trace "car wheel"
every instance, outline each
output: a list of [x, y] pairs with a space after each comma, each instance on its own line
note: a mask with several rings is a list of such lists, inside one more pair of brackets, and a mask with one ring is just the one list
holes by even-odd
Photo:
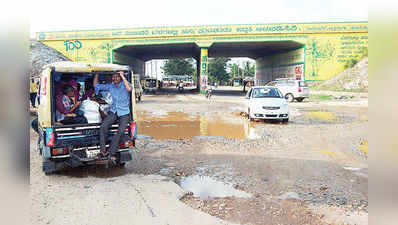
[[290, 93], [289, 93], [285, 95], [285, 99], [290, 102], [293, 102], [294, 100], [294, 96]]
[[303, 98], [297, 98], [295, 99], [299, 102], [301, 102], [305, 99]]

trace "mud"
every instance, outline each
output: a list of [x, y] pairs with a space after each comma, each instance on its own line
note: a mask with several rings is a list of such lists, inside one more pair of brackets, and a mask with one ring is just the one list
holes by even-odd
[[[144, 208], [150, 208], [156, 215], [162, 207], [155, 208], [157, 200], [150, 196], [169, 182], [183, 191], [176, 183], [188, 185], [180, 203], [170, 203], [166, 208], [182, 205], [191, 207], [194, 211], [223, 220], [227, 223], [250, 224], [367, 224], [368, 204], [368, 179], [367, 158], [361, 155], [368, 151], [367, 134], [368, 126], [367, 107], [360, 107], [353, 102], [345, 102], [336, 105], [329, 102], [313, 104], [307, 102], [290, 104], [291, 116], [289, 123], [285, 124], [275, 121], [265, 121], [261, 120], [250, 122], [245, 118], [243, 101], [240, 96], [218, 96], [216, 91], [211, 101], [206, 100], [203, 96], [190, 94], [163, 96], [159, 95], [144, 96], [143, 101], [137, 105], [138, 113], [138, 137], [132, 161], [124, 167], [107, 168], [101, 165], [62, 170], [51, 176], [44, 176], [40, 170], [40, 159], [31, 147], [33, 157], [31, 177], [34, 202], [32, 206], [48, 213], [50, 219], [51, 208], [40, 208], [43, 203], [49, 204], [55, 199], [68, 198], [72, 190], [76, 193], [88, 193], [92, 190], [108, 190], [108, 186], [125, 188], [124, 183], [134, 186], [141, 185], [141, 178], [155, 176], [162, 182], [162, 186], [154, 181], [149, 180], [151, 189], [144, 195], [129, 199], [129, 203], [136, 202], [145, 197]], [[58, 188], [57, 196], [42, 191], [43, 187]], [[251, 195], [246, 198], [236, 197], [235, 192]], [[159, 192], [168, 196], [170, 189], [164, 188]], [[37, 211], [36, 216], [41, 221], [32, 224], [41, 224], [42, 214]], [[115, 200], [120, 190], [110, 192]], [[129, 210], [135, 206], [127, 204], [122, 206]], [[101, 192], [95, 192], [97, 197], [101, 197]], [[142, 186], [141, 193], [147, 190]]]

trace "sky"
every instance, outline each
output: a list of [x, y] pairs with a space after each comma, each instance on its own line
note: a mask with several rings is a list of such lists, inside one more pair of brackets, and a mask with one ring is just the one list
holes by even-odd
[[31, 36], [40, 31], [51, 31], [85, 29], [127, 28], [144, 27], [201, 25], [224, 24], [292, 23], [305, 22], [330, 22], [353, 21], [368, 21], [368, 2], [364, 0], [278, 0], [271, 1], [261, 0], [242, 0], [238, 1], [232, 0], [202, 0], [198, 1], [180, 0], [162, 0], [122, 1], [118, 0], [106, 1], [84, 1], [80, 0], [58, 1], [28, 1], [28, 7], [24, 8], [29, 19]]

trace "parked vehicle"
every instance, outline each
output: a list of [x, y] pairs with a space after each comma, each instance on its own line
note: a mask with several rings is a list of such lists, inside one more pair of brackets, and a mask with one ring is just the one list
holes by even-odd
[[[56, 121], [56, 99], [57, 87], [63, 79], [68, 79], [84, 85], [80, 87], [84, 87], [85, 81], [88, 85], [92, 81], [95, 74], [99, 74], [99, 82], [102, 83], [110, 82], [112, 75], [119, 71], [123, 71], [127, 80], [134, 86], [135, 82], [131, 82], [132, 76], [128, 66], [123, 66], [114, 64], [94, 63], [57, 62], [46, 66], [40, 76], [40, 88], [39, 92], [40, 104], [38, 110], [38, 121], [37, 126], [39, 135], [38, 142], [38, 150], [43, 159], [42, 169], [47, 174], [56, 171], [64, 165], [68, 165], [74, 167], [85, 165], [103, 163], [107, 163], [97, 157], [100, 150], [99, 133], [101, 121], [81, 124], [73, 124], [65, 125]], [[136, 133], [136, 118], [135, 92], [132, 90], [129, 104], [130, 106], [130, 120], [125, 132], [122, 136], [116, 156], [117, 165], [122, 166], [127, 162], [132, 160], [132, 150], [135, 145]], [[118, 122], [111, 126], [106, 144], [108, 147], [114, 134], [117, 132]], [[93, 97], [110, 95], [110, 93], [100, 92], [98, 95], [90, 96]], [[105, 99], [102, 104], [108, 104]], [[99, 121], [103, 115], [98, 115]], [[98, 113], [98, 109], [92, 113]]]
[[288, 122], [289, 118], [289, 108], [288, 103], [279, 89], [275, 87], [265, 86], [255, 86], [248, 91], [246, 96], [247, 114], [249, 120], [260, 119], [275, 119], [280, 120], [284, 122]]
[[159, 81], [153, 78], [146, 78], [145, 80], [144, 87], [144, 92], [146, 93], [148, 93], [153, 92], [151, 93], [156, 94], [157, 89], [158, 91], [159, 85]]
[[137, 102], [140, 102], [142, 100], [143, 90], [142, 85], [141, 87], [140, 76], [139, 74], [134, 74], [134, 83], [135, 97]]
[[302, 102], [304, 99], [309, 97], [309, 88], [305, 81], [293, 79], [291, 78], [280, 78], [268, 83], [265, 85], [270, 86], [277, 87], [282, 93], [289, 102], [293, 102], [295, 100], [299, 101], [297, 102]]

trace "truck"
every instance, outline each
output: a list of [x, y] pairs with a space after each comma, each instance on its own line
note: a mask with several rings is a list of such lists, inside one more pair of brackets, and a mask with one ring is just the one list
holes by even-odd
[[[126, 78], [134, 88], [133, 75], [131, 69], [127, 66], [114, 64], [98, 63], [57, 62], [45, 66], [40, 76], [40, 84], [39, 93], [40, 103], [38, 107], [37, 129], [38, 133], [38, 139], [37, 148], [42, 158], [42, 169], [45, 174], [50, 174], [66, 166], [75, 167], [96, 164], [108, 164], [109, 160], [99, 159], [100, 145], [99, 136], [101, 121], [65, 125], [56, 121], [56, 92], [57, 84], [63, 79], [71, 79], [80, 84], [80, 93], [85, 92], [84, 87], [89, 86], [92, 81], [95, 74], [99, 74], [99, 82], [104, 83], [111, 82], [111, 76], [118, 72], [123, 72]], [[137, 117], [136, 110], [135, 91], [130, 91], [131, 95], [129, 101], [130, 112], [128, 125], [124, 133], [120, 139], [119, 147], [116, 154], [116, 166], [123, 166], [128, 162], [132, 160], [132, 154], [135, 149], [135, 144], [137, 132]], [[118, 120], [110, 127], [105, 147], [109, 147], [112, 138], [118, 129]], [[98, 93], [98, 96], [104, 95], [107, 93]]]

